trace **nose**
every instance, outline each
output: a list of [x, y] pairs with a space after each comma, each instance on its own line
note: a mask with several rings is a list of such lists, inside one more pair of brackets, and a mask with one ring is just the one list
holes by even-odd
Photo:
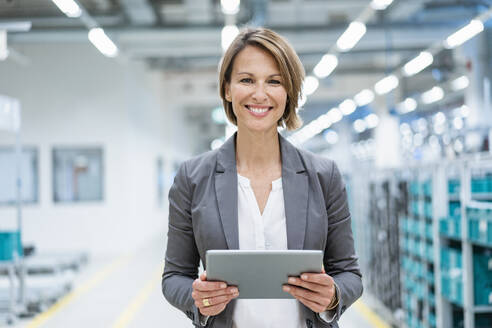
[[259, 82], [255, 87], [253, 95], [253, 100], [256, 102], [261, 103], [265, 101], [268, 97], [266, 92], [264, 83]]

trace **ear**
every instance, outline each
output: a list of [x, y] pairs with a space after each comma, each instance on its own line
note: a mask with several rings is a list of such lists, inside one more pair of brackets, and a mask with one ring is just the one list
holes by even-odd
[[228, 102], [232, 102], [232, 99], [230, 89], [230, 85], [229, 83], [225, 83], [224, 89], [225, 93], [225, 98]]

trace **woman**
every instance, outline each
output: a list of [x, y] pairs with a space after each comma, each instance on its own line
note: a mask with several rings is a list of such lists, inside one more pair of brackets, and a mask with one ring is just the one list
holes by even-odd
[[[242, 30], [223, 56], [220, 69], [220, 93], [228, 119], [237, 126], [237, 133], [225, 142], [222, 147], [185, 162], [179, 169], [169, 195], [170, 203], [168, 241], [162, 287], [164, 295], [169, 302], [184, 312], [199, 327], [338, 327], [336, 322], [340, 316], [362, 293], [361, 276], [354, 250], [350, 219], [345, 190], [339, 171], [332, 161], [298, 149], [278, 134], [278, 125], [293, 130], [302, 124], [296, 112], [304, 74], [303, 67], [293, 48], [279, 35], [269, 29], [258, 28]], [[324, 251], [324, 272], [317, 274], [304, 274], [299, 278], [291, 278], [283, 290], [296, 298], [285, 300], [235, 300], [240, 291], [222, 282], [207, 282], [206, 271], [198, 278], [198, 267], [201, 259], [206, 269], [205, 254], [208, 249], [315, 249]]]

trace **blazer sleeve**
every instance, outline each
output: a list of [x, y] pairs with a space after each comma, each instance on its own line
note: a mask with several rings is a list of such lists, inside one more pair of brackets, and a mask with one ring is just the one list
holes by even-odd
[[325, 200], [329, 223], [326, 248], [324, 254], [324, 262], [326, 273], [333, 277], [336, 284], [339, 297], [339, 304], [336, 309], [336, 313], [335, 320], [338, 320], [343, 312], [362, 295], [363, 289], [361, 277], [362, 277], [355, 253], [351, 224], [351, 217], [349, 211], [345, 186], [341, 175], [336, 164], [332, 161], [332, 170], [329, 184], [329, 188], [325, 189]]
[[192, 199], [192, 189], [190, 186], [185, 162], [181, 166], [178, 171], [173, 184], [169, 192], [169, 213], [168, 236], [164, 270], [162, 277], [162, 289], [164, 296], [170, 304], [176, 307], [185, 313], [193, 322], [195, 326], [202, 327], [200, 320], [199, 311], [191, 297], [193, 281], [198, 278], [198, 270], [200, 258], [195, 241], [192, 223], [191, 211]]

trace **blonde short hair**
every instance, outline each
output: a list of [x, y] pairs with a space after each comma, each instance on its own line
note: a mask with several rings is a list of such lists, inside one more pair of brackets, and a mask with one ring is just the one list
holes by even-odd
[[288, 41], [274, 31], [264, 28], [244, 28], [233, 41], [225, 53], [221, 60], [219, 74], [219, 89], [226, 114], [230, 122], [237, 125], [237, 119], [233, 111], [232, 103], [226, 100], [225, 95], [227, 86], [231, 80], [231, 75], [235, 57], [241, 51], [248, 45], [259, 47], [272, 55], [278, 65], [282, 79], [284, 87], [287, 93], [286, 106], [283, 117], [277, 122], [278, 126], [284, 126], [289, 130], [293, 130], [298, 128], [302, 125], [302, 121], [296, 111], [301, 93], [302, 85], [304, 79], [305, 73], [303, 66], [295, 51]]

